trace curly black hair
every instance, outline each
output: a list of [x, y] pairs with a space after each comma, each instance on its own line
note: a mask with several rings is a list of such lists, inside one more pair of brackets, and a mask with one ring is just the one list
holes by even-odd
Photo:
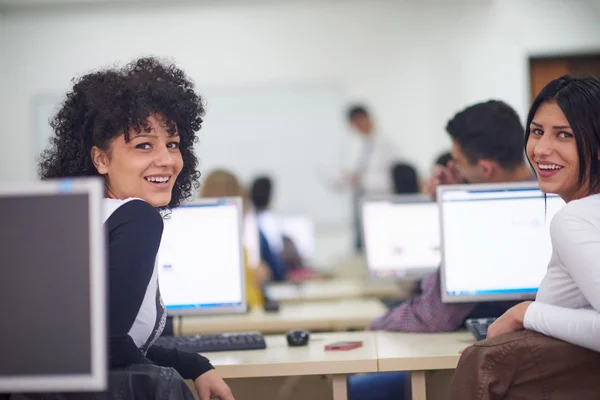
[[197, 169], [199, 163], [192, 147], [197, 140], [196, 133], [201, 127], [204, 108], [202, 98], [194, 91], [194, 83], [175, 65], [152, 58], [141, 58], [121, 68], [108, 69], [90, 73], [74, 80], [73, 89], [67, 95], [58, 112], [49, 122], [55, 133], [50, 140], [49, 147], [40, 155], [39, 172], [41, 179], [69, 177], [96, 176], [100, 175], [92, 162], [91, 150], [94, 145], [105, 151], [113, 139], [124, 133], [126, 142], [130, 140], [129, 134], [132, 129], [139, 133], [147, 128], [147, 118], [153, 114], [162, 114], [167, 124], [167, 131], [171, 134], [178, 133], [180, 138], [180, 149], [183, 161], [183, 168], [174, 185], [171, 200], [167, 208], [176, 207], [192, 195], [192, 189], [198, 188], [200, 173]]

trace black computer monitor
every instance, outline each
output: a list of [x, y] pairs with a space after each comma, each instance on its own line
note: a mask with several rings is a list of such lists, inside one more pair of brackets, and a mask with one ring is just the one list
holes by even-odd
[[105, 238], [102, 213], [103, 183], [95, 179], [0, 184], [0, 313], [1, 317], [0, 340], [0, 392], [37, 392], [98, 391], [106, 389], [107, 381], [106, 297], [105, 288]]

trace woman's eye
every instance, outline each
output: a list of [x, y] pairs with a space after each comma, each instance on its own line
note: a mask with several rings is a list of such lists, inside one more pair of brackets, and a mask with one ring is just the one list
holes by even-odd
[[557, 135], [561, 138], [569, 138], [573, 137], [573, 134], [568, 132], [561, 132]]
[[141, 149], [150, 149], [151, 147], [150, 143], [146, 143], [148, 142], [145, 143], [141, 143], [137, 145], [136, 144], [136, 148]]
[[538, 128], [534, 129], [533, 128], [532, 132], [534, 135], [539, 136], [543, 134], [543, 131], [540, 129], [536, 129]]
[[178, 149], [180, 145], [178, 142], [171, 142], [167, 144], [167, 147], [170, 149]]

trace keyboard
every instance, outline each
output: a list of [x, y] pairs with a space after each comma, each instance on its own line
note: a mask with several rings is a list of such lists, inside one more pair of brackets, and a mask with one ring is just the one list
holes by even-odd
[[259, 332], [242, 332], [238, 333], [204, 334], [192, 336], [161, 336], [154, 344], [166, 348], [175, 348], [183, 351], [200, 353], [224, 351], [253, 350], [266, 348], [266, 343], [263, 335]]
[[497, 319], [495, 318], [475, 318], [473, 319], [468, 319], [465, 321], [465, 325], [469, 331], [473, 334], [478, 341], [486, 339], [488, 327]]

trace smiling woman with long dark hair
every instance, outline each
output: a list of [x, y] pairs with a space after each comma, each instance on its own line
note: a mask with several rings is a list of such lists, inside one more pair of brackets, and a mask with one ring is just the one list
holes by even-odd
[[594, 77], [580, 78], [565, 76], [549, 83], [536, 98], [528, 115], [525, 145], [527, 157], [538, 178], [542, 192], [558, 194], [567, 204], [555, 214], [549, 226], [553, 250], [546, 274], [540, 286], [535, 300], [518, 304], [509, 310], [488, 328], [487, 340], [465, 349], [453, 381], [452, 399], [538, 398], [557, 399], [589, 399], [598, 397], [600, 364], [600, 238], [600, 80]]

